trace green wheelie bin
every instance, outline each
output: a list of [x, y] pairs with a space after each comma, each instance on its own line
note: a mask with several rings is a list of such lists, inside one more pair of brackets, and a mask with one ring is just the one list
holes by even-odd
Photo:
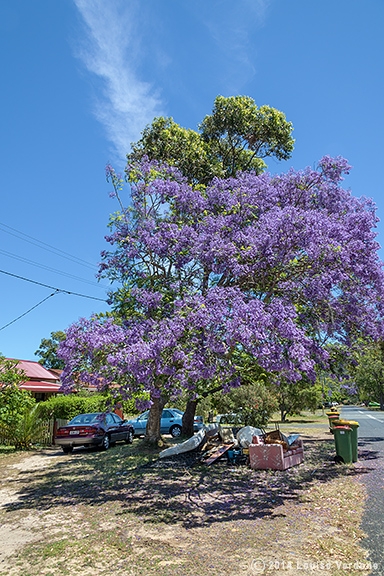
[[351, 435], [352, 455], [352, 462], [358, 462], [358, 432], [359, 424], [357, 421], [341, 419], [333, 425], [343, 425], [351, 427]]
[[351, 435], [352, 431], [351, 427], [344, 425], [337, 425], [333, 427], [333, 432], [335, 441], [336, 455], [336, 459], [340, 461], [340, 460], [346, 464], [352, 463], [352, 448]]

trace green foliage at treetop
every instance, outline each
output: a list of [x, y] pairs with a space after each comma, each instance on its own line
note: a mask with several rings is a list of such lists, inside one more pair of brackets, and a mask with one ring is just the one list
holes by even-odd
[[284, 114], [276, 109], [265, 105], [258, 108], [251, 97], [243, 96], [228, 97], [218, 96], [215, 100], [212, 114], [206, 116], [200, 126], [202, 138], [209, 146], [215, 158], [220, 159], [225, 178], [233, 176], [240, 170], [253, 170], [257, 173], [261, 172], [267, 167], [262, 158], [273, 156], [279, 160], [287, 160], [292, 154], [294, 141], [292, 135], [293, 126], [286, 119]]
[[228, 97], [218, 96], [215, 100], [212, 114], [205, 117], [199, 127], [200, 132], [182, 127], [171, 118], [158, 117], [143, 130], [141, 139], [132, 145], [132, 152], [127, 155], [127, 180], [134, 178], [134, 174], [131, 170], [131, 164], [146, 156], [151, 160], [158, 160], [178, 168], [191, 184], [207, 186], [214, 177], [227, 178], [235, 175], [240, 171], [254, 171], [258, 174], [265, 170], [266, 164], [262, 158], [272, 156], [280, 160], [288, 160], [293, 150], [294, 140], [292, 136], [293, 126], [286, 119], [283, 113], [269, 106], [258, 107], [253, 99], [247, 96], [236, 96]]

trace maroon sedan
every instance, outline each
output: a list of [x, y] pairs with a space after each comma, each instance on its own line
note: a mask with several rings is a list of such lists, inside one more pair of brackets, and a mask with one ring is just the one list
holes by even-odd
[[99, 446], [106, 451], [110, 445], [118, 441], [124, 441], [127, 443], [132, 443], [134, 435], [134, 429], [131, 424], [123, 420], [116, 413], [90, 413], [88, 414], [81, 414], [72, 419], [67, 425], [58, 428], [55, 437], [55, 444], [61, 446], [64, 453], [71, 453], [74, 447], [79, 446]]

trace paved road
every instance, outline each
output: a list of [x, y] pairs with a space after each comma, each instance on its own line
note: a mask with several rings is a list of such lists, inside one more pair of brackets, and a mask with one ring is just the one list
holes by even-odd
[[360, 426], [358, 431], [359, 461], [357, 465], [362, 467], [365, 473], [361, 474], [360, 479], [366, 486], [368, 497], [362, 524], [362, 529], [368, 534], [363, 544], [369, 551], [369, 561], [378, 566], [370, 574], [377, 576], [384, 575], [384, 412], [370, 410], [359, 407], [345, 406], [340, 413], [342, 418], [358, 421]]

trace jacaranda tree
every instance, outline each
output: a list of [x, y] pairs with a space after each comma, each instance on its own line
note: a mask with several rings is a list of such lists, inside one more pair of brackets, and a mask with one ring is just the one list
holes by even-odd
[[[294, 143], [292, 136], [293, 124], [287, 121], [283, 112], [266, 105], [258, 107], [252, 97], [238, 95], [228, 97], [216, 96], [211, 114], [206, 115], [196, 130], [183, 128], [171, 118], [155, 118], [152, 123], [145, 128], [140, 139], [132, 145], [131, 151], [127, 156], [126, 176], [128, 181], [136, 176], [132, 171], [132, 165], [146, 157], [150, 160], [158, 161], [177, 168], [190, 184], [203, 190], [215, 177], [220, 178], [235, 177], [239, 171], [251, 171], [257, 174], [263, 173], [267, 166], [264, 159], [271, 157], [280, 160], [287, 160], [291, 155]], [[221, 387], [220, 383], [203, 381], [200, 387], [198, 398], [193, 394], [188, 398], [182, 421], [182, 433], [186, 436], [193, 434], [193, 424], [197, 401]], [[260, 368], [255, 364], [256, 371]]]
[[[148, 440], [156, 442], [159, 437], [159, 415], [163, 402], [185, 391], [192, 395], [206, 382], [222, 382], [228, 389], [239, 384], [240, 368], [236, 358], [247, 356], [278, 382], [298, 382], [303, 378], [314, 381], [316, 364], [327, 365], [327, 353], [324, 345], [330, 340], [344, 342], [359, 335], [381, 336], [383, 273], [375, 238], [376, 214], [372, 201], [354, 197], [340, 185], [350, 167], [344, 159], [324, 157], [316, 170], [291, 171], [280, 176], [243, 172], [232, 178], [216, 179], [206, 188], [194, 187], [175, 169], [145, 159], [131, 167], [131, 196], [127, 206], [111, 218], [110, 250], [103, 253], [100, 274], [120, 283], [111, 296], [112, 306], [118, 313], [109, 317], [84, 319], [70, 327], [59, 350], [65, 361], [64, 384], [70, 388], [75, 380], [91, 381], [102, 387], [115, 383], [123, 396], [144, 390], [150, 393], [151, 416], [147, 429]], [[121, 180], [109, 166], [108, 175], [123, 207]]]

